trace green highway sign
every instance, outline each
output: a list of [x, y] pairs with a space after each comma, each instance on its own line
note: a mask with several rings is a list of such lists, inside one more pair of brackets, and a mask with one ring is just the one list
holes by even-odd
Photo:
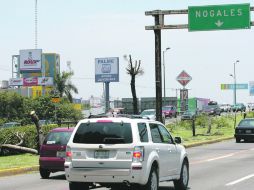
[[190, 31], [198, 31], [215, 30], [219, 30], [242, 29], [250, 29], [250, 4], [231, 4], [229, 5], [220, 5], [198, 6], [191, 6], [188, 8], [189, 30]]

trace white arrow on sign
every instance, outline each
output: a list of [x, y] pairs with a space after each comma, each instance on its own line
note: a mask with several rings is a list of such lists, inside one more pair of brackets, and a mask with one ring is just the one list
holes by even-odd
[[219, 19], [215, 24], [219, 27], [221, 27], [224, 23], [225, 22], [221, 22]]

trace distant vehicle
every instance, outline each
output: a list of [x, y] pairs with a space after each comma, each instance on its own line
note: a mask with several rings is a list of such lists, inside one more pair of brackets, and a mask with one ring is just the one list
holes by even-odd
[[245, 112], [246, 110], [246, 106], [242, 103], [238, 103], [232, 106], [232, 111], [235, 112], [242, 111], [240, 112]]
[[9, 123], [4, 123], [0, 128], [9, 128], [14, 127], [21, 126], [21, 123], [15, 122], [7, 122]]
[[163, 106], [162, 108], [162, 112], [165, 116], [166, 118], [169, 117], [175, 117], [176, 119], [177, 115], [177, 111], [175, 106], [169, 105], [167, 106]]
[[[152, 120], [156, 120], [156, 110], [154, 109], [149, 109], [142, 111], [140, 115], [143, 117], [141, 118], [144, 118]], [[165, 117], [164, 113], [162, 113], [162, 118], [164, 124], [165, 122]]]
[[223, 104], [219, 105], [219, 106], [221, 110], [221, 112], [230, 112], [231, 110], [231, 105], [229, 104]]
[[249, 119], [244, 119], [240, 121], [240, 122], [236, 128], [235, 131], [235, 136], [234, 134], [236, 141], [236, 143], [238, 143], [243, 139], [245, 141], [249, 141], [254, 140], [254, 119], [252, 118], [247, 118]]
[[208, 106], [204, 106], [203, 109], [203, 113], [210, 115], [217, 116], [215, 115], [220, 115], [221, 113], [221, 111], [218, 105], [206, 105]]
[[196, 112], [194, 111], [188, 111], [190, 110], [186, 111], [181, 115], [181, 119], [182, 121], [185, 120], [191, 120], [195, 119], [196, 115]]
[[74, 128], [56, 128], [52, 130], [51, 130], [45, 138], [43, 144], [40, 149], [39, 165], [40, 165], [39, 169], [41, 177], [44, 179], [49, 177], [51, 172], [64, 171], [64, 167], [66, 146]]
[[52, 121], [48, 120], [39, 120], [39, 122], [40, 126], [44, 126], [47, 125], [52, 124]]
[[248, 103], [248, 107], [249, 111], [254, 111], [254, 103]]

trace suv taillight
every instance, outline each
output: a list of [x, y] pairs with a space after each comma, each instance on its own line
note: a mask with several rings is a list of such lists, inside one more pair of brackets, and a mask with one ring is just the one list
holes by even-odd
[[70, 147], [66, 147], [66, 161], [71, 161], [72, 157], [71, 147], [70, 149]]
[[134, 148], [132, 160], [134, 162], [142, 162], [144, 159], [144, 147], [142, 146], [138, 146], [134, 147]]

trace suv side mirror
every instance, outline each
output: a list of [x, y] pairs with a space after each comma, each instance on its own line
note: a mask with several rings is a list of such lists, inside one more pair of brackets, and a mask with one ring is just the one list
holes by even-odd
[[182, 141], [181, 137], [175, 137], [175, 143], [180, 144], [182, 143]]

